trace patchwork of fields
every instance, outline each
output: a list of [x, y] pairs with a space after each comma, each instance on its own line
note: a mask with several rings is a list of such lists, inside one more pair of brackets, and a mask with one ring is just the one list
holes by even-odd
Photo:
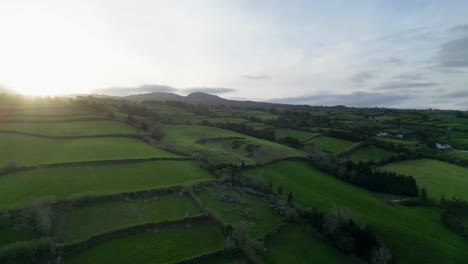
[[[266, 163], [275, 160], [290, 157], [304, 157], [305, 153], [296, 149], [285, 146], [274, 142], [252, 137], [228, 130], [211, 127], [192, 125], [173, 125], [171, 126], [165, 126], [166, 135], [161, 142], [161, 146], [166, 149], [172, 149], [192, 154], [197, 152], [202, 153], [214, 161], [219, 162], [239, 164], [243, 161], [248, 164]], [[250, 153], [245, 147], [249, 144], [259, 146], [254, 153]], [[207, 139], [206, 143], [196, 143]], [[234, 141], [238, 141], [238, 147], [236, 147]], [[212, 141], [208, 139], [217, 139]]]
[[[13, 263], [30, 263], [29, 247], [45, 241], [57, 249], [51, 259], [42, 262], [40, 252], [33, 258], [38, 263], [251, 263], [256, 258], [268, 263], [351, 263], [353, 259], [306, 225], [307, 220], [301, 219], [298, 208], [314, 207], [323, 212], [339, 210], [351, 215], [362, 226], [368, 225], [391, 251], [395, 263], [463, 263], [468, 257], [468, 241], [440, 223], [441, 210], [436, 206], [404, 206], [387, 203], [374, 193], [339, 180], [340, 173], [326, 174], [306, 162], [310, 149], [300, 147], [294, 148], [275, 142], [220, 128], [198, 125], [202, 121], [244, 124], [255, 129], [273, 129], [277, 139], [291, 137], [325, 151], [320, 153], [329, 159], [357, 162], [380, 161], [397, 154], [389, 148], [372, 146], [368, 141], [356, 142], [319, 134], [329, 129], [349, 133], [359, 126], [386, 128], [393, 133], [401, 130], [390, 124], [399, 116], [377, 109], [374, 116], [366, 115], [355, 109], [333, 111], [329, 109], [309, 112], [313, 122], [304, 122], [285, 128], [272, 121], [284, 117], [280, 110], [196, 106], [179, 104], [146, 102], [143, 111], [136, 102], [125, 106], [142, 115], [126, 114], [121, 101], [102, 101], [107, 111], [97, 111], [74, 104], [72, 108], [64, 101], [48, 99], [50, 103], [28, 101], [21, 105], [0, 106], [0, 264], [8, 257], [14, 259]], [[415, 177], [418, 186], [427, 188], [429, 198], [436, 200], [442, 195], [468, 199], [468, 168], [428, 158], [396, 162], [378, 168]], [[436, 125], [436, 120], [429, 119], [422, 122], [417, 114], [401, 114], [403, 122]], [[397, 145], [421, 144], [405, 137], [405, 141], [384, 137], [376, 139]], [[454, 129], [448, 140], [457, 144], [464, 144], [464, 133]], [[450, 151], [445, 156], [464, 159], [465, 153]], [[447, 118], [453, 125], [460, 128], [466, 124], [458, 119]], [[88, 98], [90, 104], [101, 105], [99, 99]]]
[[380, 169], [394, 172], [405, 175], [411, 175], [416, 179], [417, 183], [420, 188], [425, 187], [428, 193], [428, 197], [439, 200], [438, 199], [443, 195], [448, 198], [454, 196], [465, 199], [468, 199], [468, 169], [459, 166], [436, 160], [423, 159], [417, 160], [403, 161], [380, 167]]
[[306, 163], [298, 161], [281, 161], [248, 171], [248, 175], [253, 178], [261, 177], [270, 182], [275, 186], [281, 185], [286, 192], [292, 192], [296, 200], [306, 206], [314, 206], [324, 210], [337, 209], [350, 210], [354, 214], [372, 227], [380, 238], [391, 248], [396, 261], [400, 263], [414, 263], [418, 262], [429, 263], [461, 263], [468, 255], [468, 242], [445, 228], [440, 224], [438, 210], [434, 208], [394, 206], [388, 204], [378, 199], [367, 191], [340, 181], [332, 176], [326, 174], [315, 169]]

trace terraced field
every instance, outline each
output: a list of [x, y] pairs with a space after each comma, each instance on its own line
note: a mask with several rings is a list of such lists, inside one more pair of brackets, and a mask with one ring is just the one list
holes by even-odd
[[160, 230], [141, 232], [131, 234], [103, 242], [83, 251], [72, 252], [64, 258], [64, 263], [120, 263], [127, 263], [131, 264], [138, 263], [174, 263], [217, 251], [223, 249], [223, 238], [221, 232], [213, 224], [200, 224], [188, 227], [182, 227], [184, 226], [164, 228]]
[[359, 148], [351, 152], [348, 156], [349, 159], [354, 162], [358, 162], [363, 161], [361, 162], [375, 161], [377, 162], [381, 160], [386, 159], [395, 154], [393, 153], [388, 151], [380, 148], [370, 146], [370, 147]]
[[[252, 137], [231, 131], [217, 128], [203, 126], [189, 125], [166, 125], [164, 128], [166, 134], [161, 143], [162, 148], [172, 149], [193, 154], [198, 152], [208, 156], [213, 162], [235, 163], [239, 164], [243, 161], [248, 164], [264, 163], [278, 159], [289, 157], [304, 157], [306, 154], [301, 151], [272, 142]], [[253, 155], [249, 155], [249, 151], [245, 149], [248, 144], [260, 146]], [[196, 143], [202, 139], [226, 139], [220, 140], [208, 141], [205, 143]], [[233, 140], [239, 141], [239, 147], [233, 146]], [[231, 139], [233, 138], [242, 138], [240, 139]]]
[[51, 136], [84, 136], [110, 134], [140, 134], [138, 130], [122, 122], [100, 120], [98, 121], [72, 122], [64, 122], [32, 123], [0, 123], [0, 130], [9, 130]]
[[0, 203], [0, 208], [13, 208], [23, 206], [37, 199], [65, 200], [71, 199], [85, 195], [92, 196], [125, 192], [132, 192], [150, 189], [157, 189], [208, 180], [215, 179], [209, 172], [202, 169], [190, 161], [154, 161], [152, 162], [144, 162], [123, 164], [80, 166], [70, 166], [58, 168], [49, 168], [18, 172], [0, 176], [0, 192], [2, 196]]
[[401, 174], [413, 176], [416, 180], [418, 185], [420, 188], [425, 187], [428, 193], [428, 197], [438, 200], [442, 194], [449, 199], [454, 195], [459, 198], [468, 199], [468, 169], [455, 165], [440, 161], [427, 159], [422, 159], [420, 160], [403, 161], [390, 164], [379, 168], [378, 169], [395, 172]]
[[346, 140], [331, 137], [321, 136], [320, 137], [316, 137], [308, 141], [307, 140], [307, 144], [313, 145], [315, 147], [325, 150], [334, 154], [338, 154], [347, 150], [360, 143], [358, 143]]
[[57, 223], [54, 235], [61, 241], [68, 244], [88, 239], [92, 236], [118, 229], [137, 225], [141, 225], [151, 223], [160, 223], [166, 221], [172, 221], [181, 220], [187, 217], [192, 217], [200, 214], [200, 210], [191, 198], [184, 196], [180, 197], [174, 194], [167, 194], [157, 195], [155, 194], [148, 197], [139, 197], [135, 199], [125, 199], [97, 202], [69, 209], [65, 209], [57, 212]]
[[221, 186], [211, 186], [206, 188], [201, 192], [196, 194], [207, 208], [211, 210], [225, 223], [235, 226], [241, 226], [246, 229], [253, 238], [262, 238], [266, 235], [276, 230], [281, 224], [282, 220], [268, 205], [265, 201], [254, 196], [242, 193], [235, 189]]
[[340, 181], [333, 177], [317, 170], [304, 162], [296, 161], [280, 161], [246, 172], [250, 177], [255, 178], [262, 177], [276, 186], [281, 184], [285, 193], [291, 191], [296, 201], [306, 206], [315, 206], [323, 210], [330, 210], [331, 208], [348, 209], [365, 223], [369, 224], [392, 251], [396, 262], [401, 263], [462, 263], [468, 256], [468, 241], [446, 229], [440, 223], [438, 210], [434, 208], [394, 206], [385, 203], [375, 197], [367, 191]]
[[336, 249], [315, 237], [316, 235], [307, 231], [300, 227], [295, 225], [288, 225], [281, 228], [278, 233], [275, 234], [268, 238], [266, 254], [264, 258], [266, 263], [295, 263], [299, 264], [304, 263], [350, 263], [351, 260]]
[[22, 165], [47, 164], [69, 162], [101, 160], [132, 159], [162, 157], [179, 157], [178, 155], [156, 148], [138, 139], [126, 138], [92, 138], [60, 140], [13, 134], [0, 134], [0, 164], [5, 165], [7, 162], [14, 161]]

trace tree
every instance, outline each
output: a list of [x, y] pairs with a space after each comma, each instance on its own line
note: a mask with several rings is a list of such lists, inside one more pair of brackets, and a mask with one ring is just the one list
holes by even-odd
[[440, 202], [439, 202], [441, 206], [444, 206], [445, 205], [447, 201], [444, 195], [442, 194], [440, 198]]
[[424, 186], [422, 189], [421, 187], [421, 194], [420, 196], [422, 200], [427, 200], [427, 192]]
[[142, 121], [141, 124], [141, 129], [144, 131], [148, 131], [148, 126], [146, 122]]
[[165, 135], [163, 128], [160, 124], [156, 123], [151, 127], [150, 131], [150, 135], [153, 139], [157, 140], [161, 140]]
[[294, 200], [292, 192], [289, 192], [287, 200], [288, 204], [288, 205], [293, 206], [294, 204]]
[[115, 117], [113, 112], [111, 111], [110, 110], [107, 114], [107, 118], [111, 120], [113, 120]]
[[281, 184], [280, 186], [279, 184], [278, 189], [277, 191], [279, 195], [282, 195], [283, 194], [283, 190]]
[[130, 124], [134, 124], [135, 120], [134, 121], [133, 115], [129, 114], [127, 117], [126, 122]]
[[377, 247], [376, 247], [372, 250], [372, 254], [371, 263], [374, 264], [385, 264], [392, 263], [392, 256], [391, 251], [384, 245], [382, 244]]

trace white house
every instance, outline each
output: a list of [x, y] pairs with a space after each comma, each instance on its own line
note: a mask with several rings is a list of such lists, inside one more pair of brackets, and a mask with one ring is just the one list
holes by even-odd
[[452, 149], [452, 146], [448, 144], [444, 144], [436, 143], [436, 148], [439, 149]]
[[390, 136], [390, 134], [386, 132], [380, 132], [376, 134], [378, 138], [379, 137], [385, 137]]

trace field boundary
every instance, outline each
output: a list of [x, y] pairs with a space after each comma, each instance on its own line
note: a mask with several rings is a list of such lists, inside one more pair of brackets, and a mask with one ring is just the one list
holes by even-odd
[[0, 122], [1, 123], [53, 123], [72, 122], [93, 121], [99, 121], [108, 120], [109, 122], [109, 119], [102, 117], [90, 117], [88, 118], [84, 118], [68, 119], [48, 120], [5, 120]]
[[207, 215], [201, 215], [193, 217], [174, 221], [166, 221], [158, 223], [149, 223], [140, 225], [136, 225], [117, 229], [107, 232], [95, 235], [86, 240], [71, 244], [61, 244], [57, 245], [63, 250], [63, 253], [67, 253], [75, 251], [79, 251], [84, 250], [100, 243], [135, 233], [140, 232], [157, 232], [157, 230], [164, 228], [177, 227], [187, 225], [193, 225], [205, 223], [209, 223], [213, 222], [212, 216]]
[[65, 139], [75, 139], [94, 138], [115, 137], [129, 138], [138, 139], [143, 139], [143, 138], [148, 135], [142, 134], [144, 135], [132, 134], [101, 134], [93, 135], [71, 136], [55, 136], [39, 134], [34, 133], [26, 132], [11, 130], [0, 130], [0, 134], [14, 134], [28, 136], [43, 138], [52, 139], [62, 140]]
[[27, 166], [22, 166], [15, 169], [8, 170], [0, 172], [0, 176], [11, 174], [22, 171], [34, 170], [38, 169], [51, 168], [70, 167], [79, 166], [102, 165], [128, 164], [134, 163], [156, 161], [187, 161], [194, 160], [190, 157], [155, 157], [153, 158], [127, 159], [107, 160], [99, 160], [81, 161], [77, 161], [58, 163], [46, 164], [42, 164]]

